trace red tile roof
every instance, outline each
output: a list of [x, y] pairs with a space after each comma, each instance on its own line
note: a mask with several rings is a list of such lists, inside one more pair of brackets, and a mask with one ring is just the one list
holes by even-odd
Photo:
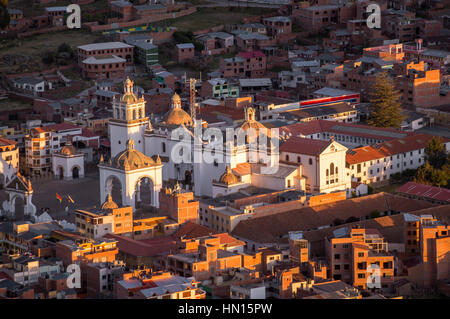
[[226, 244], [230, 246], [234, 246], [245, 245], [245, 243], [233, 237], [227, 233], [223, 233], [219, 234], [215, 234], [212, 236], [219, 238], [221, 246]]
[[82, 128], [82, 132], [81, 136], [86, 137], [96, 137], [99, 136], [88, 129], [86, 128]]
[[3, 146], [13, 145], [17, 144], [17, 142], [1, 137], [0, 138], [0, 147]]
[[281, 130], [296, 136], [303, 135], [308, 135], [325, 132], [338, 134], [383, 140], [390, 140], [401, 137], [404, 137], [417, 134], [413, 132], [403, 131], [390, 128], [379, 128], [366, 125], [346, 123], [324, 120], [313, 120], [315, 121], [302, 122], [282, 127]]
[[366, 146], [364, 147], [356, 148], [352, 150], [346, 154], [346, 162], [349, 164], [353, 164], [365, 162], [376, 159], [384, 158], [388, 156], [386, 153], [372, 146]]
[[172, 238], [176, 240], [181, 239], [183, 236], [183, 239], [190, 239], [194, 238], [207, 236], [211, 234], [216, 234], [217, 232], [216, 231], [205, 226], [201, 225], [191, 222], [186, 222], [186, 223], [179, 227], [179, 228], [175, 233], [171, 235]]
[[329, 145], [330, 145], [331, 141], [314, 140], [314, 139], [291, 136], [291, 137], [280, 146], [280, 152], [284, 152], [304, 154], [311, 155], [317, 155], [323, 152], [324, 149]]
[[[389, 141], [381, 143], [382, 150], [391, 155], [397, 154], [424, 148], [425, 148], [428, 143], [434, 136], [426, 134], [421, 133], [403, 138]], [[450, 141], [448, 138], [439, 137], [441, 141], [445, 143]]]
[[118, 241], [117, 244], [120, 252], [134, 256], [148, 257], [155, 256], [161, 254], [165, 254], [170, 253], [171, 249], [175, 248], [176, 244], [175, 240], [169, 236], [165, 237], [161, 237], [144, 240], [134, 240], [130, 238], [112, 234], [108, 234], [103, 237], [108, 238], [112, 238]]
[[63, 131], [65, 130], [78, 129], [82, 127], [69, 123], [57, 123], [59, 124], [55, 124], [46, 126], [48, 129], [56, 131]]
[[450, 202], [450, 189], [443, 188], [427, 185], [417, 183], [413, 182], [408, 182], [396, 190], [400, 193], [428, 198], [443, 201]]
[[37, 128], [33, 128], [32, 130], [38, 133], [45, 133], [50, 131], [51, 130], [47, 127], [35, 127]]
[[[347, 152], [346, 157], [346, 162], [349, 164], [353, 164], [365, 162], [407, 152], [414, 151], [420, 149], [424, 149], [433, 136], [427, 134], [420, 133], [403, 138], [395, 139], [372, 145], [353, 149]], [[446, 143], [450, 141], [450, 139], [446, 138], [440, 137], [441, 141]]]

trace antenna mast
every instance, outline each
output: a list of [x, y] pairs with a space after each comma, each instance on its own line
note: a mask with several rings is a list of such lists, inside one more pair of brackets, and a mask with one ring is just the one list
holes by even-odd
[[189, 80], [190, 94], [190, 114], [193, 121], [197, 120], [196, 119], [196, 84], [197, 80], [193, 78], [190, 78]]

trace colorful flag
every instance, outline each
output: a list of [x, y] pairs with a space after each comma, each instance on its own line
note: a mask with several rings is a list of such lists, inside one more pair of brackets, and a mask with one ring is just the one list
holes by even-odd
[[69, 202], [74, 203], [74, 201], [69, 194], [68, 197]]
[[61, 196], [57, 193], [56, 192], [56, 196], [60, 203], [62, 203], [62, 200]]

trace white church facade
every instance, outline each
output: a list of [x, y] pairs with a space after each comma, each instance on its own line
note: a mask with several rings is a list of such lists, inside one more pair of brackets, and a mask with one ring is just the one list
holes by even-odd
[[[155, 169], [151, 179], [154, 192], [152, 199], [153, 206], [157, 207], [157, 192], [163, 181], [173, 183], [180, 182], [186, 188], [193, 189], [195, 195], [212, 197], [230, 193], [242, 187], [250, 185], [278, 190], [289, 188], [311, 192], [330, 192], [350, 188], [350, 180], [345, 169], [345, 153], [347, 148], [332, 140], [317, 154], [312, 154], [308, 148], [303, 151], [305, 158], [298, 162], [283, 159], [281, 155], [285, 156], [288, 152], [281, 154], [279, 144], [288, 142], [286, 137], [279, 136], [256, 120], [254, 108], [245, 108], [245, 119], [241, 125], [232, 129], [225, 127], [208, 127], [208, 122], [193, 118], [181, 108], [181, 99], [176, 93], [172, 99], [172, 108], [163, 118], [150, 121], [145, 115], [145, 100], [135, 95], [132, 81], [127, 79], [124, 89], [124, 96], [113, 101], [113, 118], [109, 122], [109, 134], [111, 145], [111, 163], [103, 163], [99, 164], [101, 179], [101, 203], [111, 190], [107, 185], [108, 174], [115, 174], [120, 182], [125, 202], [131, 203], [136, 182], [140, 174], [134, 175], [133, 171], [140, 169], [132, 167], [122, 177], [117, 170], [124, 170], [123, 164], [118, 164], [117, 156], [125, 156], [123, 152], [130, 152], [130, 140], [135, 158], [140, 154], [146, 157], [138, 161], [153, 161], [150, 166]], [[307, 158], [311, 157], [321, 165], [311, 166]], [[302, 151], [301, 146], [293, 152], [299, 155]], [[227, 181], [224, 177], [234, 175], [237, 179], [231, 178]]]

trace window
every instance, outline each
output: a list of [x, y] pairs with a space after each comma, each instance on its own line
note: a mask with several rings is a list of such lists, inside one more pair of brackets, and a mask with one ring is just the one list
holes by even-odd
[[358, 276], [359, 279], [364, 279], [365, 278], [365, 274], [363, 273], [359, 273]]
[[311, 157], [309, 160], [309, 164], [312, 165], [313, 163]]

